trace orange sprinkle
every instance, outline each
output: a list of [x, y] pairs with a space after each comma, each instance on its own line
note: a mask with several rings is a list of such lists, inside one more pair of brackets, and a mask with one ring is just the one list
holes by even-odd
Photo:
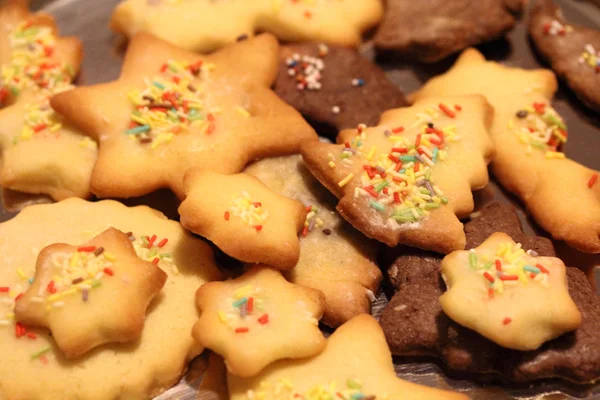
[[259, 317], [257, 321], [261, 324], [264, 325], [269, 322], [269, 318], [268, 314], [264, 314], [260, 317]]
[[458, 111], [462, 111], [462, 107], [459, 105], [454, 105], [455, 110]]
[[588, 182], [588, 188], [592, 188], [597, 181], [598, 179], [598, 173], [594, 173]]
[[512, 320], [511, 318], [507, 317], [503, 319], [503, 323], [504, 325], [508, 325]]
[[494, 297], [494, 289], [490, 288], [488, 288], [488, 295], [489, 299], [493, 299]]
[[114, 274], [113, 270], [109, 268], [105, 268], [104, 267], [103, 272], [106, 274], [110, 276], [113, 276]]
[[263, 227], [262, 225], [258, 225], [254, 227], [257, 232], [261, 231]]
[[247, 327], [240, 327], [235, 329], [235, 333], [245, 333], [249, 332], [249, 328]]
[[404, 127], [395, 127], [397, 128], [393, 128], [392, 131], [394, 133], [400, 133], [404, 131]]
[[77, 249], [78, 252], [94, 252], [96, 250], [96, 246], [82, 246]]
[[451, 118], [455, 118], [456, 114], [448, 107], [445, 104], [441, 103], [440, 102], [439, 107], [447, 116]]
[[536, 264], [536, 267], [542, 271], [544, 273], [549, 274], [550, 272], [549, 270], [544, 267], [544, 266], [540, 264]]
[[224, 214], [224, 219], [227, 221], [229, 221], [230, 217], [230, 215], [229, 211], [226, 211]]

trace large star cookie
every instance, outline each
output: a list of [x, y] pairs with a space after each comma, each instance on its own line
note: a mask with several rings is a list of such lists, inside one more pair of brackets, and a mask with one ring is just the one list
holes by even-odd
[[227, 174], [239, 172], [251, 160], [263, 157], [297, 152], [302, 141], [316, 140], [316, 134], [297, 112], [278, 98], [269, 88], [277, 73], [278, 57], [278, 43], [271, 35], [263, 35], [228, 47], [209, 56], [199, 56], [145, 34], [139, 34], [130, 43], [120, 78], [115, 82], [88, 87], [82, 87], [54, 96], [51, 103], [57, 111], [100, 142], [99, 156], [92, 175], [92, 192], [100, 197], [127, 197], [140, 196], [164, 187], [170, 187], [179, 197], [183, 195], [183, 175], [189, 168], [195, 167]]
[[[81, 41], [72, 37], [59, 37], [53, 18], [44, 14], [29, 14], [26, 1], [7, 1], [0, 8], [0, 145], [2, 161], [0, 165], [0, 184], [4, 189], [35, 194], [46, 194], [57, 200], [73, 196], [86, 198], [90, 195], [89, 183], [91, 172], [97, 153], [96, 144], [72, 127], [65, 124], [49, 105], [50, 95], [72, 88], [71, 82], [79, 69], [82, 56]], [[14, 205], [7, 201], [10, 209]]]
[[369, 128], [360, 125], [357, 129], [340, 131], [337, 145], [318, 142], [303, 145], [302, 154], [309, 169], [340, 201], [337, 208], [341, 215], [366, 235], [390, 246], [400, 243], [445, 253], [464, 248], [465, 240], [462, 225], [458, 219], [467, 216], [473, 209], [472, 189], [482, 189], [488, 182], [487, 165], [494, 153], [487, 131], [492, 111], [482, 95], [461, 97], [439, 97], [420, 102], [411, 107], [386, 111], [377, 126]]
[[263, 263], [282, 270], [292, 269], [299, 260], [300, 248], [297, 234], [302, 229], [307, 213], [302, 203], [285, 197], [273, 192], [256, 178], [248, 174], [224, 175], [192, 168], [185, 176], [185, 190], [186, 198], [179, 208], [181, 223], [185, 228], [210, 240], [225, 253], [244, 262], [253, 263]]
[[[199, 315], [193, 299], [195, 291], [205, 282], [221, 278], [209, 246], [185, 231], [180, 225], [148, 207], [129, 208], [115, 201], [88, 202], [78, 199], [68, 199], [55, 204], [29, 206], [13, 219], [0, 225], [0, 352], [4, 360], [0, 365], [0, 398], [41, 399], [90, 398], [114, 399], [125, 396], [131, 398], [150, 398], [165, 390], [179, 380], [188, 362], [202, 351], [201, 346], [194, 342], [190, 332]], [[111, 343], [100, 346], [76, 360], [67, 360], [59, 349], [54, 338], [47, 329], [30, 327], [21, 323], [16, 323], [13, 309], [16, 298], [19, 302], [32, 283], [36, 284], [37, 277], [33, 280], [37, 257], [43, 248], [54, 243], [80, 244], [88, 241], [112, 226], [129, 235], [134, 248], [141, 259], [156, 265], [166, 273], [167, 279], [163, 289], [150, 304], [140, 339], [127, 343]], [[115, 268], [113, 277], [107, 271], [101, 281], [101, 286], [88, 289], [87, 306], [93, 307], [96, 301], [104, 298], [104, 285], [122, 284], [135, 284], [134, 277], [122, 276]], [[128, 310], [128, 303], [118, 295], [115, 300], [105, 299], [107, 306], [116, 301], [121, 303], [121, 312]], [[66, 308], [68, 302], [83, 299], [83, 291], [72, 299], [62, 298]], [[59, 286], [56, 282], [49, 290], [56, 289], [58, 294]], [[34, 386], [30, 383], [34, 375], [36, 382]], [[107, 319], [112, 317], [107, 307]]]
[[[566, 267], [566, 275], [569, 294], [581, 314], [581, 324], [575, 331], [564, 334], [546, 343], [536, 350], [523, 352], [502, 347], [478, 333], [453, 321], [442, 309], [439, 299], [445, 291], [445, 285], [440, 276], [441, 255], [408, 248], [396, 248], [390, 256], [394, 260], [387, 272], [397, 292], [384, 310], [380, 321], [392, 352], [397, 355], [412, 355], [435, 356], [443, 359], [449, 369], [477, 374], [499, 374], [512, 381], [526, 381], [557, 377], [580, 383], [588, 383], [600, 379], [600, 336], [596, 335], [600, 327], [600, 299], [594, 292], [585, 274], [575, 267]], [[525, 235], [522, 229], [518, 214], [512, 206], [496, 203], [486, 207], [465, 225], [468, 249], [478, 246], [496, 232], [503, 232], [511, 236], [513, 240], [522, 244], [522, 249], [532, 256], [542, 256], [552, 259], [556, 256], [551, 241], [545, 238]], [[498, 332], [508, 332], [512, 323], [517, 321], [514, 317], [517, 307], [503, 310], [496, 316], [488, 315], [498, 326]], [[546, 295], [539, 305], [553, 302], [552, 295]], [[523, 307], [535, 307], [529, 299], [518, 303]], [[484, 298], [473, 303], [474, 308], [488, 301]], [[488, 288], [482, 288], [483, 296], [489, 297]], [[538, 333], [528, 331], [524, 339]], [[496, 300], [501, 295], [494, 293]], [[528, 285], [538, 284], [529, 281]]]
[[193, 331], [193, 336], [203, 347], [207, 347], [224, 357], [229, 372], [237, 376], [248, 377], [256, 375], [268, 365], [278, 360], [309, 357], [320, 353], [325, 346], [326, 341], [318, 326], [318, 321], [323, 313], [324, 297], [321, 292], [287, 282], [279, 272], [263, 265], [253, 267], [239, 278], [225, 282], [214, 282], [203, 285], [195, 295], [201, 316]]
[[308, 43], [282, 46], [280, 67], [274, 90], [283, 99], [306, 116], [308, 120], [317, 124], [325, 124], [328, 129], [334, 129], [335, 133], [340, 130], [355, 127], [360, 123], [375, 125], [378, 121], [380, 114], [389, 109], [405, 106], [406, 102], [401, 90], [386, 77], [385, 72], [355, 50], [340, 46]]
[[504, 66], [494, 62], [488, 62], [476, 49], [469, 49], [464, 52], [450, 71], [429, 81], [413, 98], [417, 100], [444, 95], [484, 94], [494, 108], [495, 112], [490, 134], [497, 152], [491, 169], [503, 186], [521, 198], [538, 224], [552, 235], [554, 239], [564, 240], [570, 245], [582, 251], [593, 253], [600, 252], [600, 185], [597, 172], [569, 159], [560, 151], [567, 138], [567, 129], [565, 123], [549, 104], [557, 86], [556, 77], [549, 70], [528, 70]]
[[112, 227], [81, 246], [53, 244], [43, 248], [37, 259], [35, 275], [31, 285], [15, 303], [15, 319], [26, 326], [49, 328], [56, 343], [65, 356], [70, 359], [78, 357], [100, 345], [112, 342], [127, 342], [138, 338], [142, 332], [146, 311], [150, 302], [164, 286], [167, 276], [159, 267], [138, 257], [128, 236]]
[[322, 322], [330, 326], [337, 327], [360, 313], [370, 313], [371, 303], [382, 279], [381, 272], [374, 261], [379, 247], [376, 242], [368, 239], [349, 224], [335, 212], [336, 199], [310, 174], [299, 155], [282, 157], [265, 159], [248, 166], [245, 172], [258, 178], [272, 190], [282, 195], [301, 201], [309, 211], [300, 238], [300, 258], [295, 267], [283, 275], [291, 282], [316, 289], [324, 293], [326, 302]]
[[516, 20], [515, 14], [521, 11], [525, 2], [521, 0], [455, 0], [451, 1], [441, 0], [416, 1], [406, 0], [389, 0], [383, 21], [374, 38], [375, 46], [380, 50], [391, 51], [405, 58], [425, 62], [432, 62], [440, 60], [453, 53], [479, 43], [499, 38], [514, 27]]
[[364, 399], [397, 399], [414, 400], [437, 399], [467, 399], [464, 395], [418, 385], [398, 378], [395, 373], [391, 355], [380, 327], [373, 317], [364, 314], [355, 317], [336, 330], [328, 339], [326, 348], [321, 354], [309, 359], [300, 360], [280, 361], [273, 364], [256, 377], [249, 379], [228, 375], [228, 384], [231, 400], [241, 400], [287, 398], [321, 398]]
[[441, 272], [449, 290], [440, 297], [440, 303], [444, 312], [456, 322], [478, 332], [483, 336], [504, 347], [525, 351], [537, 349], [545, 342], [577, 328], [581, 323], [581, 314], [568, 294], [565, 265], [560, 259], [551, 257], [536, 257], [526, 253], [522, 246], [505, 233], [497, 232], [488, 237], [484, 242], [474, 249], [452, 252], [441, 261]]
[[233, 42], [238, 38], [253, 34], [257, 31], [265, 31], [273, 33], [285, 41], [323, 41], [348, 46], [356, 46], [361, 42], [361, 33], [379, 22], [383, 13], [382, 0], [312, 0], [308, 1], [288, 0], [185, 0], [125, 0], [114, 11], [111, 22], [112, 29], [132, 37], [138, 32], [146, 32], [191, 50], [202, 52], [212, 51]]
[[600, 31], [582, 26], [570, 25], [552, 0], [537, 0], [532, 9], [529, 21], [529, 33], [538, 52], [547, 59], [558, 76], [565, 79], [568, 85], [583, 102], [589, 107], [600, 112], [600, 94], [597, 89], [600, 82]]

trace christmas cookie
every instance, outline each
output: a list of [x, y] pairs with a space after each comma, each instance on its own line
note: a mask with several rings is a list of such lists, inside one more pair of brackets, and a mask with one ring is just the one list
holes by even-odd
[[452, 252], [441, 261], [441, 272], [448, 289], [440, 298], [440, 303], [445, 314], [461, 325], [476, 331], [485, 337], [504, 347], [525, 351], [537, 349], [545, 342], [577, 328], [581, 323], [581, 315], [568, 293], [566, 278], [566, 269], [561, 259], [550, 257], [536, 257], [526, 253], [522, 246], [505, 233], [496, 232], [474, 249]]
[[529, 20], [529, 33], [537, 50], [550, 64], [555, 73], [566, 81], [569, 86], [582, 101], [589, 107], [600, 112], [600, 94], [597, 89], [600, 79], [600, 31], [581, 26], [570, 25], [552, 0], [537, 0], [532, 9]]
[[319, 290], [324, 293], [326, 303], [322, 322], [335, 328], [360, 313], [370, 313], [372, 303], [382, 278], [381, 273], [375, 261], [379, 247], [376, 241], [368, 239], [344, 220], [335, 210], [336, 200], [310, 173], [304, 164], [300, 155], [282, 157], [265, 159], [248, 166], [245, 172], [258, 178], [272, 190], [282, 195], [303, 202], [308, 213], [300, 235], [300, 258], [295, 267], [289, 271], [284, 272], [284, 276], [291, 282]]
[[263, 263], [282, 270], [292, 269], [298, 261], [300, 253], [299, 241], [297, 234], [302, 229], [307, 213], [302, 203], [285, 197], [273, 192], [258, 179], [248, 174], [224, 175], [192, 168], [185, 176], [185, 190], [186, 198], [179, 208], [181, 223], [185, 228], [210, 240], [225, 253], [239, 260], [250, 263]]
[[241, 400], [287, 398], [333, 398], [338, 397], [344, 399], [402, 399], [409, 400], [448, 399], [463, 400], [468, 398], [461, 394], [422, 386], [399, 379], [396, 375], [390, 352], [380, 327], [373, 317], [364, 314], [355, 317], [336, 330], [329, 338], [325, 350], [320, 354], [309, 359], [281, 361], [274, 363], [257, 376], [248, 380], [228, 374], [228, 384], [231, 400]]
[[318, 327], [318, 321], [323, 313], [324, 297], [321, 292], [287, 282], [280, 272], [263, 265], [253, 267], [239, 278], [230, 281], [209, 283], [202, 286], [196, 294], [197, 305], [201, 313], [200, 319], [194, 327], [193, 336], [202, 346], [210, 349], [223, 356], [229, 373], [242, 377], [250, 377], [256, 375], [267, 366], [277, 360], [309, 357], [320, 353], [327, 342]]
[[412, 107], [386, 111], [377, 126], [369, 128], [359, 124], [358, 129], [343, 130], [338, 137], [338, 144], [316, 142], [304, 144], [302, 154], [310, 172], [339, 199], [337, 209], [344, 218], [366, 235], [393, 247], [400, 243], [445, 253], [464, 248], [465, 240], [460, 218], [467, 216], [474, 208], [471, 190], [482, 189], [488, 182], [487, 166], [494, 152], [487, 131], [493, 111], [482, 96], [460, 97], [437, 97], [418, 102]]
[[57, 345], [67, 358], [76, 358], [105, 343], [130, 341], [138, 338], [142, 333], [147, 306], [164, 286], [167, 274], [157, 266], [138, 257], [129, 237], [114, 228], [110, 228], [83, 245], [51, 244], [40, 251], [32, 284], [15, 303], [15, 319], [27, 327], [48, 327]]
[[[157, 395], [178, 382], [188, 362], [202, 351], [202, 347], [193, 341], [191, 330], [199, 315], [193, 299], [195, 291], [204, 283], [222, 277], [214, 263], [212, 251], [207, 244], [190, 236], [180, 225], [148, 207], [129, 208], [115, 201], [88, 202], [78, 199], [68, 199], [55, 204], [29, 206], [11, 220], [0, 225], [0, 352], [4, 359], [0, 366], [0, 397], [9, 399], [122, 398], [146, 399]], [[105, 246], [101, 233], [112, 227], [126, 233], [141, 262], [154, 264], [167, 275], [164, 287], [149, 304], [140, 338], [132, 342], [104, 344], [76, 359], [67, 360], [60, 348], [59, 340], [45, 328], [35, 328], [19, 320], [14, 310], [15, 301], [20, 308], [23, 301], [31, 303], [31, 288], [43, 285], [45, 277], [36, 275], [36, 261], [45, 247], [57, 243], [66, 243], [84, 250], [92, 250], [87, 246]], [[108, 324], [142, 299], [128, 299], [130, 294], [123, 288], [117, 296], [107, 293], [119, 286], [152, 285], [152, 282], [140, 283], [132, 273], [125, 274], [117, 257], [113, 266], [103, 266], [103, 275], [96, 274], [87, 287], [71, 281], [75, 293], [61, 291], [66, 284], [60, 275], [42, 289], [57, 293], [41, 293], [42, 301], [50, 301], [51, 317], [73, 310], [77, 315], [63, 315], [65, 320], [91, 321], [93, 316], [85, 313], [103, 313], [107, 320], [101, 324]], [[152, 273], [149, 278], [156, 279], [162, 273]], [[100, 300], [107, 310], [97, 308]], [[100, 252], [97, 247], [88, 258]], [[120, 257], [120, 246], [114, 255]], [[63, 299], [50, 298], [56, 294]], [[114, 304], [122, 307], [115, 311]]]
[[[595, 293], [584, 273], [573, 267], [566, 267], [566, 279], [569, 295], [581, 314], [581, 325], [576, 329], [547, 342], [535, 351], [519, 351], [500, 346], [476, 332], [453, 321], [442, 309], [439, 299], [447, 288], [440, 276], [441, 255], [408, 248], [398, 248], [388, 255], [393, 261], [387, 272], [397, 292], [383, 311], [380, 322], [392, 351], [395, 355], [414, 355], [435, 356], [441, 358], [450, 370], [480, 374], [498, 374], [511, 381], [528, 381], [556, 377], [579, 383], [588, 383], [600, 379], [600, 337], [596, 334], [600, 328], [600, 299]], [[524, 235], [516, 210], [508, 205], [494, 203], [481, 210], [478, 216], [465, 224], [467, 248], [478, 247], [494, 232], [505, 232], [516, 242], [520, 243], [528, 256], [550, 259], [556, 256], [551, 242], [545, 238]], [[510, 332], [512, 323], [518, 323], [514, 314], [518, 308], [503, 309], [499, 315], [487, 317], [497, 318], [498, 332]], [[520, 301], [521, 307], [535, 307], [534, 303], [541, 307], [554, 301], [553, 294], [545, 296], [541, 302]], [[483, 288], [482, 299], [474, 303], [473, 308], [489, 302], [488, 288]], [[512, 294], [508, 290], [501, 294], [494, 292], [495, 300], [505, 301], [499, 297]], [[522, 338], [527, 340], [539, 333], [531, 331]], [[539, 285], [534, 281], [526, 285]]]
[[356, 46], [361, 42], [361, 33], [378, 23], [383, 13], [382, 0], [312, 0], [308, 1], [286, 0], [253, 0], [249, 2], [245, 0], [189, 0], [185, 1], [171, 0], [124, 0], [114, 11], [111, 22], [112, 29], [131, 37], [139, 32], [146, 32], [190, 50], [202, 52], [212, 51], [235, 41], [252, 35], [257, 31], [274, 33], [283, 41], [323, 41], [348, 46]]
[[597, 172], [565, 157], [562, 148], [568, 137], [567, 125], [549, 103], [557, 87], [556, 77], [549, 70], [527, 70], [502, 65], [485, 59], [476, 49], [469, 49], [464, 52], [450, 71], [431, 80], [412, 97], [418, 101], [443, 95], [483, 94], [494, 108], [495, 112], [490, 133], [497, 153], [492, 164], [492, 171], [504, 187], [521, 198], [538, 224], [552, 235], [554, 239], [564, 240], [570, 245], [584, 252], [600, 253], [600, 185]]
[[[96, 143], [84, 136], [79, 131], [65, 123], [48, 104], [51, 95], [73, 88], [71, 83], [78, 71], [82, 57], [82, 46], [80, 41], [73, 37], [59, 37], [53, 17], [43, 14], [29, 14], [26, 1], [6, 1], [0, 8], [0, 149], [2, 156], [0, 167], [0, 185], [6, 190], [38, 195], [48, 195], [56, 201], [69, 197], [90, 197], [90, 174], [98, 153]], [[21, 203], [11, 201], [6, 195], [2, 197], [8, 209], [20, 208]]]
[[469, 46], [499, 38], [514, 27], [516, 20], [516, 14], [522, 11], [525, 1], [521, 0], [481, 0], [477, 1], [461, 0], [448, 1], [444, 0], [413, 1], [405, 0], [389, 0], [384, 18], [374, 38], [376, 48], [383, 51], [390, 51], [406, 59], [428, 62], [435, 62]]
[[183, 193], [183, 175], [191, 166], [228, 174], [241, 171], [247, 162], [262, 157], [297, 153], [302, 142], [316, 140], [317, 136], [300, 114], [279, 99], [269, 88], [276, 76], [279, 50], [276, 38], [266, 34], [231, 46], [208, 56], [201, 56], [181, 49], [148, 35], [140, 34], [133, 39], [128, 48], [121, 77], [115, 82], [77, 89], [54, 96], [52, 106], [67, 119], [99, 141], [99, 157], [93, 171], [91, 184], [93, 193], [100, 197], [129, 197], [140, 196], [161, 188], [168, 187], [181, 197]]
[[405, 106], [406, 102], [400, 89], [386, 77], [385, 72], [355, 50], [340, 46], [320, 44], [297, 44], [282, 46], [280, 67], [274, 90], [283, 99], [306, 116], [308, 120], [318, 124], [325, 124], [326, 130], [333, 130], [334, 136], [339, 130], [356, 127], [360, 122], [372, 126], [378, 122], [380, 116], [385, 110]]

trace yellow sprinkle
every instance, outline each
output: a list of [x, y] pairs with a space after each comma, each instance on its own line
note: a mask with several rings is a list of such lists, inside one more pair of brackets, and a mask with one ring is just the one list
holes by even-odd
[[239, 106], [237, 106], [236, 109], [237, 112], [243, 116], [247, 118], [249, 118], [251, 115], [247, 110]]
[[17, 268], [17, 273], [20, 278], [24, 280], [27, 279], [27, 275], [25, 273], [22, 268]]
[[343, 187], [353, 179], [354, 175], [354, 173], [349, 173], [345, 178], [338, 182], [338, 186], [341, 187]]
[[219, 310], [218, 313], [219, 318], [222, 323], [227, 323], [228, 321], [226, 314], [221, 310]]
[[234, 293], [234, 297], [237, 299], [241, 299], [239, 298], [245, 297], [252, 291], [253, 287], [251, 284], [250, 284], [237, 289]]
[[376, 147], [374, 146], [372, 146], [367, 156], [367, 160], [370, 161], [371, 161], [375, 153], [376, 149]]
[[335, 168], [336, 166], [336, 165], [333, 161], [329, 161], [328, 164], [331, 168]]
[[173, 265], [172, 268], [172, 272], [174, 275], [178, 275], [179, 274], [179, 270], [176, 265]]
[[79, 254], [80, 253], [76, 252], [72, 255], [70, 262], [70, 266], [73, 267], [77, 266], [78, 263], [80, 259]]
[[104, 252], [104, 258], [109, 261], [115, 261], [116, 259], [116, 258], [113, 254], [108, 252]]
[[561, 152], [549, 151], [548, 151], [545, 153], [545, 157], [548, 159], [563, 159], [565, 158], [565, 154]]
[[508, 123], [508, 128], [512, 130], [513, 128], [514, 130], [514, 122], [513, 120], [509, 120]]
[[56, 132], [62, 128], [62, 124], [58, 123], [55, 124], [49, 128], [49, 130], [51, 133], [55, 133]]
[[14, 320], [15, 318], [15, 314], [12, 312], [10, 312], [6, 314], [6, 318], [10, 320]]

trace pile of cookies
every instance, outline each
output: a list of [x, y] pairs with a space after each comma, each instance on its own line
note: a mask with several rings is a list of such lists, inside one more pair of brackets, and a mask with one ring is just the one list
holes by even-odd
[[[600, 381], [600, 301], [584, 272], [559, 260], [549, 238], [525, 235], [514, 207], [496, 202], [476, 211], [473, 193], [489, 184], [488, 166], [498, 182], [517, 197], [548, 236], [584, 253], [600, 254], [600, 173], [568, 158], [563, 151], [569, 137], [567, 123], [551, 105], [558, 83], [552, 70], [527, 70], [490, 61], [471, 46], [497, 38], [512, 29], [526, 5], [521, 0], [439, 1], [362, 0], [124, 0], [114, 11], [110, 27], [130, 38], [121, 73], [116, 81], [90, 86], [74, 86], [84, 52], [78, 38], [61, 36], [51, 15], [30, 13], [28, 0], [0, 1], [0, 180], [4, 208], [21, 210], [0, 228], [0, 399], [149, 399], [178, 384], [193, 359], [205, 352], [210, 363], [200, 389], [218, 399], [255, 400], [326, 400], [467, 399], [467, 394], [420, 385], [397, 378], [392, 356], [436, 356], [450, 372], [461, 372], [473, 380], [498, 375], [512, 383], [558, 378], [583, 386]], [[600, 32], [569, 24], [550, 0], [536, 0], [528, 19], [532, 43], [589, 108], [599, 110]], [[452, 68], [406, 97], [380, 68], [356, 52], [365, 32], [377, 27], [373, 41], [378, 52], [416, 62], [433, 62], [462, 51]], [[161, 189], [169, 189], [180, 199], [178, 222], [147, 206], [128, 207], [116, 200], [144, 196]], [[391, 299], [377, 320], [369, 314], [384, 285]], [[217, 254], [237, 261], [240, 269], [219, 264]]]

